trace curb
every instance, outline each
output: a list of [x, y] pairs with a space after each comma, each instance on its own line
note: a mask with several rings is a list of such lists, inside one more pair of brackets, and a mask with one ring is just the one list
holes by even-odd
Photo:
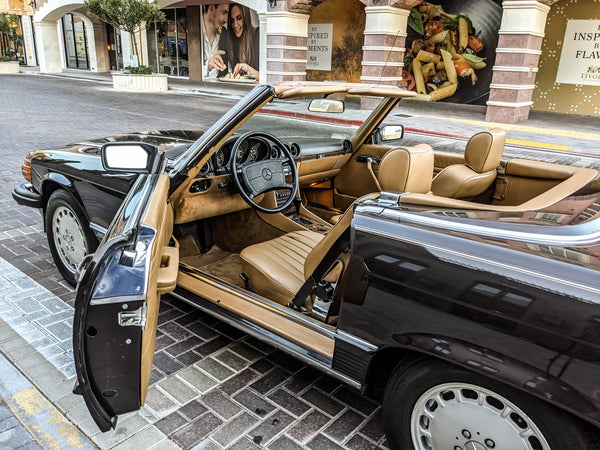
[[96, 449], [80, 431], [53, 406], [40, 391], [27, 380], [4, 356], [0, 354], [0, 395], [4, 403], [39, 445], [46, 449]]

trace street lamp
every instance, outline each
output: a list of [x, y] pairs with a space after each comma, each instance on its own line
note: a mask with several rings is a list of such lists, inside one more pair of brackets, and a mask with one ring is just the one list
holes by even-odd
[[32, 0], [28, 3], [32, 9], [36, 9], [36, 0]]

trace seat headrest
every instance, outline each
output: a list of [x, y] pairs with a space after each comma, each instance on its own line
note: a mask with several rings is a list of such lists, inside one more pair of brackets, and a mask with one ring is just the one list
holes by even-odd
[[465, 153], [465, 159], [466, 165], [476, 172], [482, 173], [487, 172], [498, 167], [503, 153], [506, 137], [505, 131], [499, 128], [493, 128], [488, 130], [477, 133], [470, 138], [466, 146]]
[[383, 191], [399, 192], [428, 193], [431, 189], [431, 184], [433, 176], [434, 162], [434, 153], [432, 148], [426, 144], [419, 144], [412, 147], [403, 147], [395, 148], [385, 153], [381, 161], [378, 174], [378, 179]]

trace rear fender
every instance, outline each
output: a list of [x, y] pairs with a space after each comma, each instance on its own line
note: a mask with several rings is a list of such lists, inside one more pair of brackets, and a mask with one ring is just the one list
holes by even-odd
[[[380, 378], [382, 368], [390, 367], [389, 360], [392, 355], [396, 357], [395, 366], [406, 358], [422, 355], [444, 360], [485, 376], [495, 379], [566, 410], [596, 425], [600, 425], [600, 410], [596, 404], [571, 386], [550, 374], [494, 351], [477, 345], [438, 335], [405, 334], [392, 336], [398, 345], [392, 345], [381, 348], [370, 361], [366, 375], [366, 379], [370, 382]], [[554, 361], [549, 361], [549, 370]]]

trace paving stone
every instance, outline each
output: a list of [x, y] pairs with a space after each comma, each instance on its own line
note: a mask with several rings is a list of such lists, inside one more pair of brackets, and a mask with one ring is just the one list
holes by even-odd
[[263, 374], [267, 372], [275, 366], [265, 358], [262, 358], [253, 363], [250, 367], [254, 370], [261, 374]]
[[268, 359], [272, 362], [278, 365], [288, 371], [294, 373], [301, 369], [305, 366], [301, 361], [279, 350], [277, 350], [269, 355]]
[[309, 405], [283, 389], [279, 389], [268, 395], [268, 399], [290, 412], [297, 417], [301, 416], [305, 413], [311, 408]]
[[261, 424], [250, 431], [247, 435], [255, 442], [260, 442], [263, 446], [269, 442], [291, 424], [295, 419], [290, 415], [281, 410], [277, 410], [275, 413], [265, 419]]
[[177, 374], [177, 378], [178, 377], [184, 380], [191, 385], [196, 389], [203, 393], [214, 387], [217, 383], [217, 381], [202, 372], [195, 367], [191, 366], [183, 370]]
[[2, 420], [0, 420], [0, 433], [11, 429], [20, 425], [19, 421], [12, 415]]
[[206, 357], [194, 365], [218, 380], [222, 381], [232, 376], [235, 372], [230, 369], [222, 364], [211, 357]]
[[224, 351], [214, 355], [213, 356], [215, 359], [229, 367], [235, 371], [238, 372], [249, 365], [249, 361], [245, 359], [228, 350]]
[[376, 414], [358, 431], [373, 441], [378, 442], [384, 437], [385, 433], [383, 427], [383, 423], [381, 410]]
[[265, 354], [269, 354], [274, 352], [275, 348], [270, 344], [264, 341], [259, 339], [252, 336], [248, 336], [242, 341], [249, 345], [250, 345]]
[[281, 436], [268, 446], [270, 450], [301, 450], [304, 448], [287, 437], [285, 436]]
[[148, 426], [148, 422], [139, 415], [138, 414], [134, 414], [124, 419], [117, 422], [117, 425], [115, 430], [109, 433], [100, 433], [94, 436], [93, 439], [96, 444], [102, 448], [110, 448], [124, 441], [139, 432], [142, 432]]
[[341, 386], [341, 382], [327, 375], [323, 375], [313, 386], [316, 387], [320, 390], [328, 394], [332, 393]]
[[153, 426], [150, 426], [129, 438], [117, 446], [112, 449], [115, 450], [123, 450], [138, 449], [147, 448], [156, 443], [166, 438], [166, 437], [160, 430]]
[[370, 450], [375, 448], [379, 448], [379, 446], [360, 435], [356, 434], [345, 444], [345, 448], [352, 450]]
[[366, 397], [346, 386], [342, 387], [333, 394], [333, 397], [356, 410], [369, 417], [379, 406], [376, 402]]
[[239, 440], [228, 447], [226, 448], [229, 450], [258, 450], [263, 447], [261, 447], [253, 442], [249, 439], [245, 437], [244, 437]]
[[344, 448], [322, 435], [318, 435], [313, 439], [307, 443], [307, 447], [312, 450], [341, 450]]
[[305, 390], [309, 386], [313, 384], [321, 375], [321, 372], [311, 367], [307, 366], [298, 372], [294, 374], [290, 380], [285, 385], [286, 389], [293, 393], [299, 393]]
[[212, 414], [211, 413], [207, 413], [195, 421], [190, 423], [171, 435], [171, 439], [183, 448], [188, 449], [197, 444], [210, 433], [222, 424], [222, 421]]
[[189, 366], [193, 364], [202, 359], [202, 356], [197, 353], [193, 351], [188, 351], [186, 352], [181, 354], [177, 356], [176, 360], [185, 366]]
[[184, 328], [174, 322], [170, 322], [160, 326], [160, 330], [165, 333], [169, 335], [177, 341], [181, 341], [191, 336], [191, 334]]
[[202, 339], [206, 341], [214, 338], [219, 335], [216, 331], [206, 324], [202, 322], [198, 321], [197, 322], [191, 323], [184, 327], [190, 332], [193, 333]]
[[147, 393], [145, 405], [151, 409], [159, 418], [165, 417], [177, 409], [178, 409], [178, 405], [164, 393], [160, 390], [153, 386], [149, 388]]
[[160, 370], [167, 375], [170, 375], [185, 367], [180, 363], [174, 358], [161, 351], [154, 354], [153, 364]]
[[331, 416], [335, 416], [341, 412], [345, 408], [336, 401], [326, 396], [319, 391], [313, 388], [308, 391], [301, 396], [303, 399]]
[[160, 381], [166, 378], [166, 375], [164, 374], [159, 370], [155, 367], [153, 367], [151, 373], [149, 384], [151, 386]]
[[159, 314], [158, 321], [158, 326], [163, 325], [181, 316], [182, 314], [181, 312], [175, 309], [173, 309], [163, 313]]
[[198, 392], [187, 385], [175, 377], [170, 377], [165, 380], [160, 382], [158, 385], [162, 390], [182, 405], [190, 401], [198, 396]]
[[6, 443], [7, 448], [18, 448], [29, 443], [31, 443], [32, 439], [31, 435], [29, 434], [23, 426], [19, 424], [19, 425], [10, 428], [0, 432], [0, 448], [5, 446]]
[[174, 344], [175, 344], [176, 341], [168, 335], [162, 334], [162, 335], [157, 337], [155, 341], [155, 353], [168, 347]]
[[242, 341], [243, 342], [238, 342], [229, 347], [229, 350], [233, 352], [250, 361], [254, 361], [265, 356], [266, 355], [258, 350]]
[[201, 401], [209, 407], [211, 411], [217, 414], [224, 419], [227, 420], [238, 414], [241, 410], [241, 408], [218, 390], [213, 390], [200, 398]]
[[191, 449], [194, 450], [221, 450], [221, 447], [216, 444], [208, 438], [206, 438], [197, 444]]
[[228, 338], [224, 336], [217, 336], [217, 337], [196, 348], [195, 351], [203, 356], [207, 356], [229, 345], [232, 341]]
[[156, 428], [164, 434], [168, 436], [180, 428], [187, 424], [188, 424], [189, 420], [184, 417], [177, 412], [173, 412], [175, 413], [170, 414], [162, 419], [155, 423]]
[[218, 430], [211, 434], [211, 439], [223, 447], [226, 447], [243, 435], [249, 430], [256, 425], [259, 420], [244, 411], [241, 414], [229, 421]]
[[250, 390], [246, 389], [234, 396], [234, 400], [242, 405], [252, 412], [260, 417], [264, 417], [276, 409], [274, 405], [260, 397]]
[[288, 430], [287, 434], [301, 443], [304, 443], [314, 436], [320, 429], [330, 422], [330, 418], [317, 410], [313, 410], [300, 421]]
[[352, 410], [347, 410], [323, 431], [327, 436], [340, 443], [353, 433], [358, 426], [365, 420], [364, 416], [357, 413]]
[[177, 411], [189, 420], [192, 421], [196, 419], [207, 411], [207, 408], [196, 400], [193, 400], [182, 407]]
[[220, 388], [225, 394], [231, 395], [238, 391], [242, 389], [255, 380], [258, 376], [255, 372], [249, 369], [247, 369], [242, 372], [221, 384]]
[[290, 377], [289, 373], [279, 368], [275, 368], [275, 369], [268, 373], [263, 375], [260, 379], [253, 383], [250, 387], [260, 394], [266, 394], [285, 381]]
[[68, 339], [71, 340], [73, 332], [71, 324], [64, 322], [59, 322], [47, 326], [46, 329], [55, 337], [60, 341], [64, 341]]

